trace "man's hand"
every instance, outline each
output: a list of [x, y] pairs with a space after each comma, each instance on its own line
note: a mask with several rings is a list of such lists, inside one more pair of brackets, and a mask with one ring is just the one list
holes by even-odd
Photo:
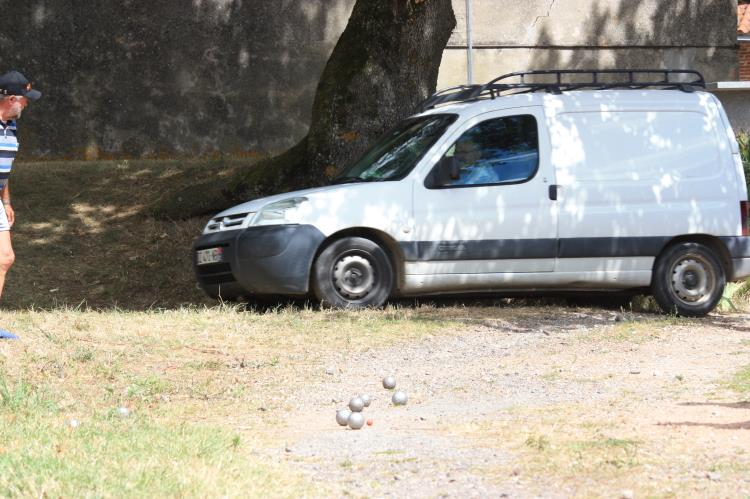
[[4, 204], [4, 208], [6, 213], [9, 224], [11, 227], [14, 225], [15, 217], [14, 210], [10, 204]]

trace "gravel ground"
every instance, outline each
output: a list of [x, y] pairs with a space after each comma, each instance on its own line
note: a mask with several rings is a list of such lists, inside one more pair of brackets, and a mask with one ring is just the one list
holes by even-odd
[[[750, 487], [744, 472], [748, 459], [742, 458], [738, 469], [718, 474], [707, 465], [714, 453], [730, 447], [750, 452], [750, 405], [744, 404], [720, 384], [741, 367], [750, 364], [750, 315], [735, 314], [691, 321], [590, 309], [504, 309], [487, 318], [455, 317], [464, 327], [395, 348], [372, 349], [355, 356], [332, 355], [319, 366], [320, 377], [292, 397], [296, 409], [286, 431], [287, 446], [267, 450], [269, 458], [298, 468], [337, 496], [402, 497], [503, 497], [638, 496], [655, 491], [663, 495], [690, 495], [743, 496]], [[679, 463], [651, 461], [617, 475], [609, 483], [595, 473], [566, 480], [562, 474], [539, 475], [528, 471], [527, 459], [511, 441], [522, 442], [532, 421], [516, 415], [520, 411], [543, 411], [568, 406], [585, 408], [576, 415], [566, 414], [559, 423], [561, 430], [591, 418], [623, 422], [645, 445], [686, 441], [687, 448], [675, 450], [675, 456], [688, 456]], [[345, 407], [351, 395], [368, 392], [374, 399], [364, 416], [375, 422], [359, 431], [340, 428], [334, 420], [335, 410]], [[380, 381], [385, 374], [392, 374], [410, 397], [406, 407], [393, 407]], [[518, 427], [505, 438], [468, 434], [463, 430], [510, 420]]]

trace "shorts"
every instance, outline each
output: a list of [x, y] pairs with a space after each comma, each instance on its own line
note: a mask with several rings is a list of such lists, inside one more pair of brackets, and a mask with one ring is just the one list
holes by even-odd
[[6, 231], [10, 231], [10, 225], [8, 219], [7, 214], [5, 210], [4, 204], [0, 203], [0, 232]]

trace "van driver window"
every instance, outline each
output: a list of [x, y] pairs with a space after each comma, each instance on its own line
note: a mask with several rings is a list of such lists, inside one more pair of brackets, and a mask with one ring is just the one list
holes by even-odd
[[520, 183], [532, 178], [537, 169], [539, 160], [537, 123], [532, 115], [520, 115], [487, 120], [473, 127], [464, 133], [449, 149], [443, 158], [435, 166], [432, 176], [434, 187], [471, 186], [516, 183]]

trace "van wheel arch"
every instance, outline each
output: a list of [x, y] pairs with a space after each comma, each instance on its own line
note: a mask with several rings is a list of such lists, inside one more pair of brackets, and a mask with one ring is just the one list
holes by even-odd
[[652, 268], [652, 274], [660, 257], [668, 250], [672, 247], [677, 244], [689, 242], [702, 244], [714, 251], [719, 259], [726, 276], [730, 276], [733, 270], [732, 257], [726, 245], [717, 237], [705, 234], [689, 234], [675, 237], [665, 244], [655, 259]]
[[311, 263], [310, 276], [311, 281], [309, 289], [312, 289], [312, 281], [315, 264], [323, 251], [336, 241], [349, 237], [360, 237], [371, 241], [377, 244], [384, 250], [390, 261], [394, 275], [394, 294], [399, 294], [403, 286], [404, 278], [404, 257], [403, 252], [398, 243], [388, 234], [379, 230], [365, 227], [358, 227], [343, 230], [332, 234], [323, 241], [318, 248]]

